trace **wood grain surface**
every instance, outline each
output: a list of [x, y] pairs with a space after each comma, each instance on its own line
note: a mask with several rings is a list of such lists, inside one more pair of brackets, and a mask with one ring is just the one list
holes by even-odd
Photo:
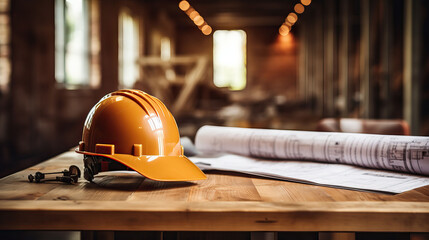
[[207, 180], [192, 182], [160, 182], [149, 180], [134, 172], [109, 172], [97, 174], [93, 183], [81, 179], [78, 184], [72, 185], [54, 182], [36, 184], [28, 182], [27, 176], [37, 171], [48, 172], [66, 169], [73, 164], [79, 166], [83, 171], [82, 156], [70, 151], [42, 163], [6, 177], [0, 180], [0, 229], [17, 230], [21, 229], [34, 230], [136, 230], [159, 231], [330, 231], [429, 232], [429, 186], [394, 195], [339, 189], [253, 177], [231, 173], [209, 172]]

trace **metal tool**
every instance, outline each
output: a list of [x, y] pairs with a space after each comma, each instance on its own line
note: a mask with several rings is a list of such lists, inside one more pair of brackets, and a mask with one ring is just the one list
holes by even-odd
[[[71, 165], [68, 170], [66, 170], [59, 172], [44, 173], [40, 172], [36, 172], [33, 177], [33, 175], [32, 174], [28, 175], [28, 179], [30, 183], [34, 181], [37, 183], [48, 181], [58, 181], [68, 183], [76, 183], [80, 177], [81, 176], [81, 172], [79, 168], [75, 165]], [[51, 179], [45, 179], [46, 175], [50, 175], [53, 174], [64, 174], [61, 176], [56, 176], [55, 178]]]

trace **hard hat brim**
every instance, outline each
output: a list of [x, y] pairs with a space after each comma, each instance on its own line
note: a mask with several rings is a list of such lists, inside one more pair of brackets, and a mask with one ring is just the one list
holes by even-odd
[[75, 152], [87, 155], [107, 157], [108, 158], [119, 162], [136, 171], [142, 175], [150, 179], [160, 181], [184, 181], [203, 180], [207, 178], [205, 174], [193, 163], [185, 156], [165, 156], [151, 155], [153, 156], [143, 155], [141, 157], [125, 154], [104, 154], [80, 151], [76, 148]]

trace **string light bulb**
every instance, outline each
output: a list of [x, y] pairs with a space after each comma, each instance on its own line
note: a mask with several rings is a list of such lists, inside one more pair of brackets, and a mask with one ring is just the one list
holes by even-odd
[[201, 30], [204, 35], [210, 35], [212, 31], [212, 28], [208, 25], [204, 25]]
[[204, 18], [200, 16], [196, 16], [198, 17], [195, 17], [194, 22], [197, 26], [199, 26], [203, 25], [205, 21], [204, 22]]
[[302, 14], [303, 13], [305, 8], [302, 4], [298, 3], [294, 6], [294, 8], [295, 12], [299, 14]]
[[289, 15], [287, 17], [287, 21], [293, 24], [298, 20], [298, 16], [294, 13], [289, 13]]
[[293, 25], [297, 22], [298, 18], [298, 15], [296, 14], [301, 14], [304, 12], [305, 8], [304, 6], [308, 6], [311, 2], [311, 0], [300, 0], [300, 4], [299, 2], [294, 5], [294, 12], [289, 13], [285, 19], [284, 23], [280, 26], [279, 30], [279, 34], [283, 36], [287, 36], [291, 30]]
[[202, 32], [205, 35], [209, 35], [212, 33], [212, 29], [207, 23], [204, 19], [190, 4], [187, 0], [183, 0], [179, 2], [179, 8], [189, 16], [189, 17], [194, 23]]
[[190, 7], [190, 5], [188, 1], [184, 0], [179, 3], [179, 8], [183, 11], [187, 11]]
[[190, 19], [194, 21], [194, 20], [198, 15], [199, 17], [199, 13], [198, 12], [194, 10], [194, 11], [189, 14]]
[[284, 24], [280, 27], [281, 32], [282, 31], [290, 31], [291, 29], [291, 27]]
[[301, 3], [305, 6], [306, 6], [310, 5], [311, 1], [312, 0], [301, 0]]

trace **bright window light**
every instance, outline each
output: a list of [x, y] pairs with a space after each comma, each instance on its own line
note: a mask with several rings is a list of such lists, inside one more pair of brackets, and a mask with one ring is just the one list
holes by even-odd
[[11, 46], [10, 37], [10, 4], [11, 4], [9, 0], [0, 1], [0, 91], [7, 91], [9, 88], [10, 76], [11, 72], [10, 51]]
[[171, 45], [170, 38], [166, 37], [162, 37], [164, 38], [161, 38], [161, 59], [164, 60], [169, 60], [171, 57]]
[[227, 87], [232, 90], [241, 90], [245, 88], [246, 84], [246, 33], [242, 30], [216, 30], [213, 36], [214, 48], [213, 52], [214, 58], [214, 84], [218, 87]]
[[120, 88], [132, 88], [134, 84], [140, 76], [139, 68], [136, 62], [140, 55], [139, 38], [139, 23], [137, 19], [131, 15], [127, 8], [120, 12], [119, 21], [119, 55], [118, 53], [119, 61], [119, 76]]
[[55, 9], [55, 31], [56, 57], [55, 74], [57, 82], [69, 85], [84, 85], [89, 84], [89, 51], [88, 6], [87, 0], [56, 0]]

